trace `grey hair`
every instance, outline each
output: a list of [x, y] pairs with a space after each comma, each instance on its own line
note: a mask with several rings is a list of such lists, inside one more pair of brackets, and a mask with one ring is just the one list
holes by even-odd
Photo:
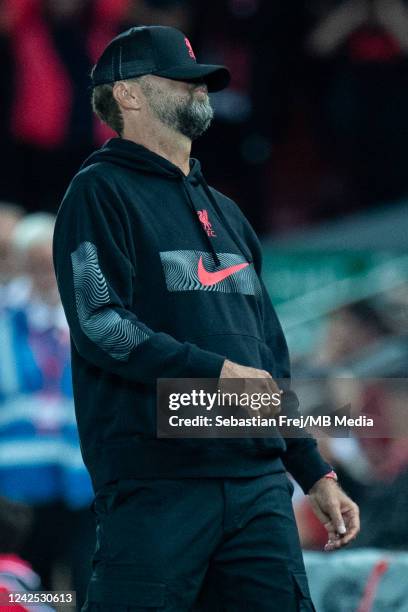
[[[95, 86], [92, 91], [91, 102], [93, 110], [100, 120], [111, 128], [120, 136], [122, 136], [124, 128], [123, 117], [119, 106], [113, 95], [113, 89], [115, 82]], [[136, 77], [131, 79], [125, 79], [130, 82], [138, 82], [142, 77]]]

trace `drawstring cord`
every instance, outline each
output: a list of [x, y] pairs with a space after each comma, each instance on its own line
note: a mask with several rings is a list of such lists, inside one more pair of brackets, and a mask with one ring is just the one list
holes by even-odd
[[232, 240], [236, 245], [238, 249], [246, 258], [250, 264], [253, 260], [250, 252], [240, 238], [232, 229], [226, 217], [213, 194], [207, 183], [203, 180], [199, 182], [203, 187], [208, 197], [212, 203], [220, 218], [223, 222], [226, 230], [229, 234]]
[[[194, 178], [203, 188], [208, 198], [212, 204], [216, 212], [223, 224], [231, 239], [250, 264], [253, 260], [252, 255], [238, 235], [234, 232], [221, 208], [201, 173], [202, 172], [197, 172]], [[183, 175], [182, 179], [183, 187], [190, 207], [196, 220], [199, 225], [201, 231], [203, 232], [215, 265], [217, 267], [219, 267], [221, 263], [210, 237], [203, 227], [199, 218], [185, 177]]]

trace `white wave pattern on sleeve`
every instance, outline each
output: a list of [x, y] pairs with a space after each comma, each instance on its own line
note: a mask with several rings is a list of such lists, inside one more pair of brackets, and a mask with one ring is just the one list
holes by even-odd
[[71, 255], [76, 305], [79, 322], [82, 330], [87, 337], [113, 358], [118, 360], [127, 361], [132, 350], [147, 339], [151, 335], [131, 321], [123, 318], [112, 308], [107, 283], [99, 265], [97, 249], [93, 243], [85, 241]]

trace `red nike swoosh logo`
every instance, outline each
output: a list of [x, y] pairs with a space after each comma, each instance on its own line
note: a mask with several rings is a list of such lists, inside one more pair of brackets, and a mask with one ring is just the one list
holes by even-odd
[[202, 257], [201, 255], [198, 264], [198, 278], [201, 284], [207, 286], [211, 286], [221, 281], [249, 265], [249, 263], [247, 262], [240, 264], [233, 265], [218, 271], [212, 272], [207, 271], [203, 264]]

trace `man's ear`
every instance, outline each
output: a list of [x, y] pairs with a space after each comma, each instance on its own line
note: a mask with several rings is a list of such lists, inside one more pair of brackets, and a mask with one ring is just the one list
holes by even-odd
[[139, 110], [141, 107], [141, 101], [137, 89], [133, 83], [128, 81], [119, 81], [114, 84], [113, 88], [112, 93], [116, 101], [121, 108], [129, 110]]

